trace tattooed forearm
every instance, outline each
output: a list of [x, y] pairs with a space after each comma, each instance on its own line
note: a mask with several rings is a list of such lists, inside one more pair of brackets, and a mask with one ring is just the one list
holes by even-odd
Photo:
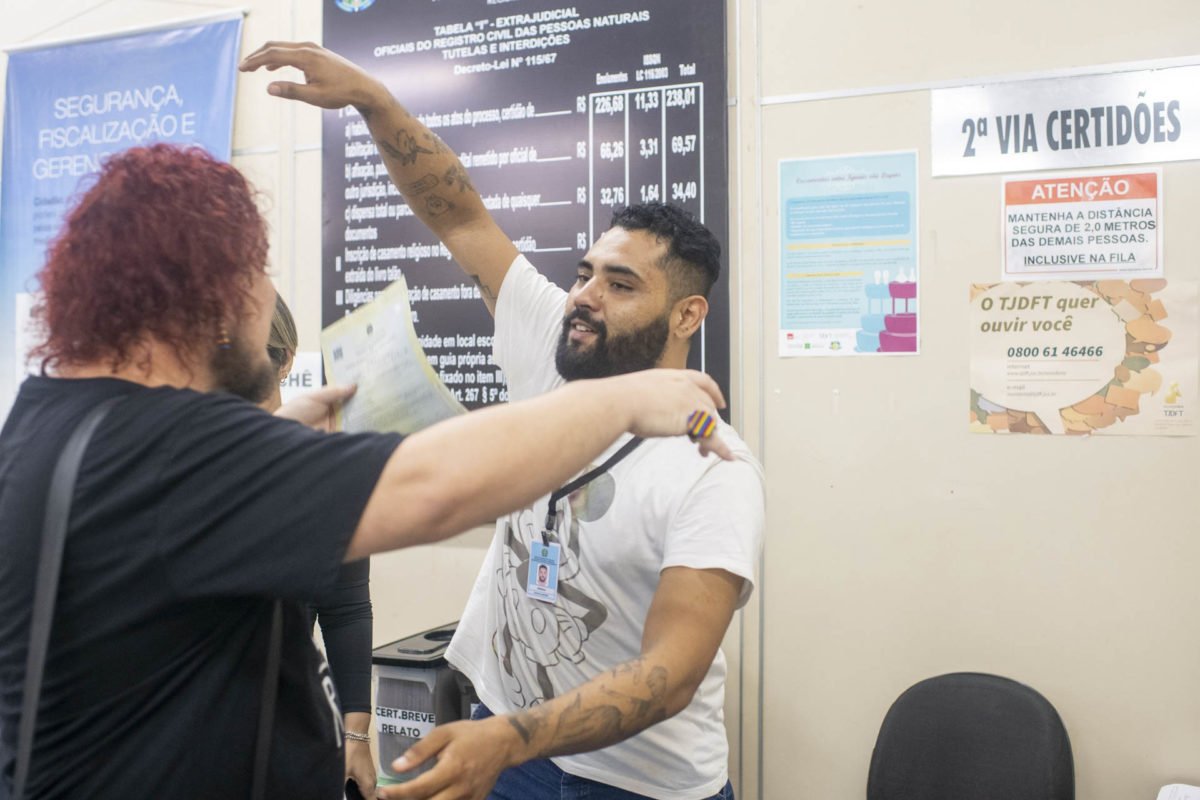
[[569, 748], [579, 743], [590, 742], [597, 738], [604, 741], [622, 739], [622, 712], [615, 706], [609, 705], [587, 708], [582, 707], [582, 697], [576, 696], [574, 702], [560, 714], [555, 731], [555, 748], [564, 747]]
[[627, 739], [668, 717], [668, 673], [663, 666], [648, 667], [639, 659], [626, 664], [564, 696], [508, 717], [509, 723], [536, 757], [571, 754], [605, 747]]
[[490, 304], [494, 304], [497, 298], [496, 292], [486, 283], [483, 281], [479, 275], [472, 274], [468, 275], [479, 288], [482, 296]]
[[460, 165], [456, 163], [450, 166], [446, 171], [443, 177], [444, 182], [451, 187], [456, 187], [460, 193], [467, 190], [474, 192], [475, 190], [466, 172]]
[[439, 185], [439, 179], [430, 172], [417, 181], [400, 187], [401, 192], [405, 195], [419, 195], [434, 188]]
[[527, 745], [531, 743], [534, 738], [543, 727], [548, 713], [545, 705], [539, 705], [528, 711], [523, 711], [506, 717], [510, 724]]
[[454, 209], [455, 205], [438, 195], [429, 195], [426, 199], [425, 203], [426, 211], [431, 217], [436, 217]]
[[384, 139], [380, 139], [379, 146], [388, 156], [405, 166], [415, 163], [420, 154], [432, 155], [434, 151], [420, 145], [414, 137], [406, 130], [401, 129], [394, 134], [394, 143]]

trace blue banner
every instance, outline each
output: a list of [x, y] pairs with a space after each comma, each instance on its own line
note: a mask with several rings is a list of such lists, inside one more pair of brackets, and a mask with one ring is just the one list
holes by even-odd
[[15, 52], [9, 54], [4, 121], [2, 186], [0, 190], [0, 408], [0, 414], [10, 405], [19, 376], [25, 373], [25, 352], [32, 343], [27, 323], [37, 272], [43, 264], [47, 245], [57, 233], [71, 200], [108, 154], [159, 141], [200, 145], [222, 160], [230, 159], [236, 71], [242, 23], [240, 12], [233, 18]]

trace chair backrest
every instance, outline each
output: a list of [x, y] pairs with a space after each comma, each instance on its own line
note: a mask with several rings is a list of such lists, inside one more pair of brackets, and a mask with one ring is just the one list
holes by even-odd
[[868, 780], [867, 800], [1074, 800], [1074, 767], [1069, 737], [1055, 708], [1036, 690], [1004, 677], [977, 673], [954, 673], [921, 681], [904, 692], [890, 708], [882, 724], [873, 753]]

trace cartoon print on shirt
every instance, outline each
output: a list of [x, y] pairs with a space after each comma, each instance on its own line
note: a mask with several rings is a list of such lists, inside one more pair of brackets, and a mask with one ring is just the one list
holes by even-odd
[[570, 495], [547, 540], [561, 544], [557, 601], [552, 604], [532, 599], [526, 595], [531, 548], [542, 544], [542, 523], [529, 508], [511, 515], [506, 523], [501, 564], [497, 571], [499, 599], [502, 611], [499, 628], [493, 633], [492, 646], [501, 665], [505, 694], [516, 708], [526, 708], [556, 697], [550, 674], [554, 667], [564, 662], [578, 664], [586, 659], [585, 642], [607, 619], [609, 611], [602, 602], [589, 596], [572, 582], [581, 573], [584, 557], [580, 524], [600, 519], [612, 507], [616, 484], [611, 474], [605, 473]]

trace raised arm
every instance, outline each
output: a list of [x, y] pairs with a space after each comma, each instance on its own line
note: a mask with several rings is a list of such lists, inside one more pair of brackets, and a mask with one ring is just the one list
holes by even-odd
[[[405, 439], [389, 459], [367, 503], [345, 558], [350, 561], [374, 553], [445, 539], [523, 507], [567, 481], [627, 431], [643, 437], [685, 435], [690, 412], [698, 409], [712, 414], [725, 403], [713, 379], [695, 371], [658, 369], [595, 380], [579, 380], [537, 398], [477, 411], [442, 422]], [[715, 437], [700, 442], [700, 450], [733, 459], [730, 450]]]
[[442, 240], [464, 271], [480, 286], [481, 293], [492, 314], [498, 289], [519, 251], [490, 215], [453, 150], [401, 105], [382, 83], [351, 62], [312, 43], [269, 42], [244, 59], [238, 68], [244, 71], [293, 67], [302, 71], [306, 82], [274, 81], [267, 88], [271, 94], [328, 109], [353, 106], [365, 120], [391, 178], [415, 214]]
[[592, 751], [623, 741], [686, 708], [711, 665], [735, 609], [743, 579], [725, 571], [674, 567], [664, 570], [645, 622], [641, 655], [556, 698], [523, 711], [478, 722], [453, 723], [439, 727], [411, 747], [395, 768], [408, 771], [436, 755], [436, 767], [410, 782], [381, 791], [379, 796], [401, 800], [436, 797], [484, 799], [502, 770], [534, 759]]

